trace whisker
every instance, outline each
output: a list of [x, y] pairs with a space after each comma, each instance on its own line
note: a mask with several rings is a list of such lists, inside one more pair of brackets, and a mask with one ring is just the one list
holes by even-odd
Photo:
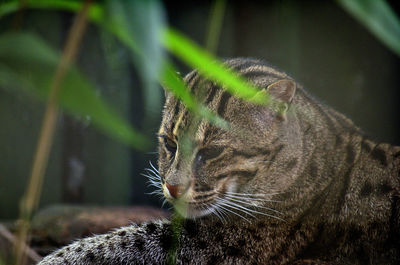
[[147, 178], [148, 187], [153, 187], [156, 189], [151, 192], [145, 194], [154, 195], [158, 197], [163, 200], [162, 205], [163, 208], [167, 200], [165, 198], [162, 190], [161, 177], [159, 174], [159, 172], [155, 166], [149, 160], [150, 168], [145, 168], [144, 170], [146, 173], [139, 174]]
[[157, 177], [157, 178], [161, 178], [162, 177], [158, 174], [159, 173], [153, 170], [154, 169], [146, 168], [145, 170], [146, 172], [151, 174]]
[[269, 214], [261, 212], [259, 212], [259, 214], [269, 217], [282, 221], [285, 222], [287, 221], [282, 218]]
[[226, 221], [225, 219], [218, 210], [218, 208], [217, 208], [213, 205], [214, 206], [212, 210], [213, 213], [218, 217], [221, 222], [225, 223]]
[[264, 197], [276, 195], [282, 194], [281, 192], [271, 193], [262, 194], [258, 193], [259, 194], [255, 193], [254, 194], [250, 193], [239, 193], [235, 192], [227, 191], [225, 193], [233, 195], [245, 196], [256, 197]]
[[259, 214], [274, 218], [282, 221], [286, 221], [285, 220], [279, 217], [269, 214], [258, 211], [251, 209], [248, 208], [244, 206], [242, 206], [227, 200], [220, 198], [226, 203], [224, 204], [233, 206], [231, 208], [237, 207], [235, 208], [238, 210], [242, 210], [242, 212], [244, 212], [254, 217], [256, 217], [248, 212], [250, 212], [255, 214]]
[[161, 188], [162, 187], [160, 183], [152, 180], [147, 181], [149, 182], [149, 186], [152, 186], [157, 188]]
[[216, 214], [215, 213], [215, 211], [213, 210], [215, 210], [212, 204], [210, 205], [209, 205], [202, 203], [204, 204], [201, 204], [198, 206], [202, 212], [205, 212], [210, 214], [215, 214], [218, 218], [220, 217]]
[[157, 188], [157, 189], [161, 189], [162, 187], [160, 184], [160, 183], [149, 180], [148, 183], [148, 187], [152, 187], [150, 186]]
[[163, 196], [163, 193], [159, 190], [154, 190], [154, 191], [146, 193], [144, 194], [151, 195], [158, 195]]
[[226, 200], [222, 198], [220, 198], [225, 204], [225, 205], [229, 206], [228, 205], [232, 207], [230, 208], [236, 209], [245, 213], [255, 218], [255, 217], [257, 217], [250, 212], [255, 212], [245, 207], [235, 203], [228, 200]]
[[150, 160], [149, 163], [152, 169], [158, 173], [159, 173], [159, 171], [151, 162]]
[[161, 187], [161, 185], [158, 181], [149, 179], [147, 182], [149, 185], [155, 185], [157, 187]]
[[155, 171], [154, 170], [149, 168], [145, 168], [144, 170], [151, 173], [156, 176], [159, 176], [159, 174]]
[[225, 211], [225, 210], [219, 208], [218, 205], [216, 205], [218, 213], [219, 211], [224, 221], [226, 222], [226, 218], [229, 218], [229, 216]]
[[259, 198], [253, 198], [244, 196], [240, 196], [223, 193], [221, 193], [219, 194], [226, 196], [224, 197], [228, 197], [238, 199], [244, 199], [252, 201], [256, 201], [271, 202], [283, 202], [281, 201], [274, 200]]
[[[248, 219], [241, 215], [227, 208], [225, 208], [230, 206], [223, 204], [223, 206], [220, 202], [218, 206], [226, 211], [227, 211], [235, 215], [236, 215], [241, 218], [245, 220], [250, 223], [250, 221]], [[224, 207], [225, 205], [226, 207]]]
[[156, 180], [150, 179], [148, 179], [148, 183], [157, 184], [155, 185], [161, 186], [160, 182]]
[[161, 208], [165, 208], [164, 207], [167, 202], [167, 201], [164, 197], [164, 199], [162, 203]]
[[158, 176], [146, 174], [145, 173], [141, 173], [139, 174], [146, 177], [150, 180], [156, 181], [160, 180], [158, 177]]
[[254, 218], [257, 217], [251, 213], [251, 210], [250, 210], [245, 207], [232, 202], [223, 198], [219, 198], [220, 201], [224, 203], [224, 205], [242, 212], [247, 214]]
[[211, 212], [214, 214], [222, 221], [222, 217], [219, 212], [218, 209], [217, 205], [213, 204], [215, 203], [211, 203], [209, 204], [211, 205], [207, 206], [206, 207], [207, 210], [211, 209]]
[[259, 208], [272, 211], [279, 214], [283, 215], [283, 213], [274, 209], [267, 207], [263, 206], [255, 205], [249, 202], [243, 201], [237, 199], [231, 198], [228, 199], [231, 201], [232, 201], [245, 204], [248, 205], [258, 208]]

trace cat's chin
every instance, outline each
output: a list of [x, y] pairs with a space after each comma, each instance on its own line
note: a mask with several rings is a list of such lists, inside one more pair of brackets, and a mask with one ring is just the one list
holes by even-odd
[[182, 203], [178, 203], [173, 206], [178, 214], [187, 219], [195, 219], [209, 215], [213, 213], [214, 211], [213, 207], [207, 207], [207, 209], [197, 209], [187, 204]]

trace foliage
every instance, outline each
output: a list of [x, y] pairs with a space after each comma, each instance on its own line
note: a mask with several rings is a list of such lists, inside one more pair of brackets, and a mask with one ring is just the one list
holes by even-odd
[[337, 0], [338, 3], [347, 11], [352, 15], [363, 25], [389, 48], [400, 57], [400, 20], [385, 0]]
[[[250, 84], [222, 65], [217, 59], [175, 30], [166, 28], [162, 7], [159, 1], [107, 1], [91, 4], [89, 12], [89, 19], [105, 30], [110, 32], [131, 50], [133, 60], [145, 84], [145, 101], [147, 105], [157, 104], [161, 99], [156, 83], [160, 83], [178, 97], [192, 110], [204, 118], [225, 128], [227, 123], [196, 102], [177, 79], [175, 67], [165, 57], [164, 48], [190, 66], [199, 70], [204, 76], [221, 84], [227, 91], [245, 99], [257, 103], [266, 104], [270, 101], [268, 95], [262, 94], [256, 94], [256, 89]], [[84, 116], [91, 116], [95, 124], [107, 134], [136, 148], [143, 149], [144, 136], [135, 131], [124, 119], [120, 117], [107, 105], [105, 100], [97, 97], [94, 88], [75, 66], [66, 82], [71, 88], [66, 89], [61, 98], [62, 105], [68, 112]], [[399, 20], [384, 0], [338, 0], [338, 3], [356, 17], [395, 52], [400, 55], [400, 28]], [[31, 59], [34, 64], [47, 63], [48, 56], [52, 57], [51, 63], [53, 68], [58, 60], [53, 50], [36, 36], [29, 36], [25, 33], [18, 37], [18, 33], [1, 37], [3, 45], [9, 45], [18, 38], [34, 40], [41, 51], [40, 56], [32, 49], [26, 50], [24, 56]], [[82, 6], [81, 1], [49, 0], [36, 0], [26, 2], [26, 8], [53, 10], [78, 11]], [[18, 78], [18, 83], [26, 85], [27, 68], [22, 75], [20, 71], [27, 66], [15, 65], [18, 70], [2, 63], [0, 76], [13, 76]], [[0, 17], [18, 11], [20, 1], [11, 1], [0, 5]], [[45, 86], [34, 82], [30, 87], [30, 91], [39, 94], [44, 95]], [[29, 76], [44, 82], [49, 80], [50, 76], [32, 72]], [[81, 92], [86, 94], [85, 99], [75, 101], [70, 99], [81, 98], [73, 87], [85, 87]], [[15, 52], [8, 55], [8, 61], [13, 61], [12, 56], [19, 56]], [[146, 24], [152, 30], [144, 30]], [[3, 83], [7, 82], [7, 78], [2, 78]], [[218, 8], [224, 5], [221, 0]], [[220, 18], [215, 19], [220, 24]]]
[[[14, 88], [16, 92], [22, 91], [41, 98], [46, 98], [48, 95], [51, 81], [59, 60], [59, 53], [54, 50], [35, 35], [21, 32], [23, 33], [8, 33], [0, 36], [0, 86], [5, 87]], [[61, 86], [60, 104], [66, 111], [78, 117], [89, 119], [99, 128], [126, 144], [139, 148], [144, 149], [146, 144], [146, 139], [110, 108], [101, 97], [97, 95], [94, 85], [80, 73], [76, 67], [72, 67]], [[27, 50], [25, 47], [31, 47]]]
[[[154, 81], [157, 80], [186, 104], [189, 108], [202, 117], [226, 129], [227, 123], [203, 106], [196, 102], [188, 93], [182, 82], [177, 80], [175, 67], [167, 61], [160, 51], [162, 45], [189, 65], [195, 67], [206, 76], [225, 86], [229, 92], [257, 103], [267, 103], [268, 99], [265, 94], [256, 94], [256, 89], [250, 84], [219, 63], [217, 59], [190, 42], [187, 38], [173, 30], [165, 28], [161, 30], [159, 25], [154, 26], [155, 30], [142, 32], [137, 26], [133, 26], [136, 21], [128, 21], [129, 13], [133, 10], [139, 10], [138, 13], [151, 14], [145, 18], [156, 21], [149, 24], [163, 24], [162, 20], [157, 21], [155, 16], [160, 15], [160, 11], [150, 11], [160, 8], [158, 1], [151, 1], [146, 5], [138, 6], [137, 1], [108, 1], [103, 4], [94, 4], [90, 7], [89, 14], [91, 21], [113, 34], [132, 51], [134, 60], [145, 81], [150, 90], [154, 89]], [[109, 124], [119, 125], [114, 127], [98, 126], [100, 129], [126, 143], [130, 143], [135, 147], [141, 147], [137, 144], [143, 142], [143, 136], [134, 131], [128, 124], [114, 114], [102, 115], [101, 119], [96, 119], [97, 115], [92, 112], [84, 113], [86, 103], [78, 100], [75, 105], [75, 112], [84, 115], [89, 115], [98, 121], [105, 121], [100, 125]], [[77, 1], [39, 0], [27, 2], [27, 7], [59, 10], [76, 11], [83, 5]], [[0, 17], [18, 10], [18, 2], [14, 1], [0, 6]], [[126, 129], [122, 135], [136, 136], [138, 141], [127, 141], [124, 137], [120, 137], [122, 128]], [[151, 104], [152, 99], [149, 95], [146, 103]], [[92, 85], [89, 92], [94, 96]], [[35, 53], [32, 49], [26, 53]], [[65, 101], [62, 93], [61, 102]], [[49, 49], [48, 54], [55, 53]], [[153, 91], [150, 95], [158, 95]], [[95, 102], [99, 100], [87, 99]], [[28, 55], [33, 57], [36, 55]]]

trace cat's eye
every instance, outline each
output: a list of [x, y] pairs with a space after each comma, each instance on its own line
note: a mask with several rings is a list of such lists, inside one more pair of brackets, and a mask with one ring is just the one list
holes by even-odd
[[177, 144], [171, 139], [167, 137], [164, 137], [164, 140], [166, 148], [169, 152], [174, 153], [175, 153], [177, 148]]
[[207, 148], [204, 148], [198, 151], [196, 160], [203, 160], [201, 159], [207, 160], [212, 159], [217, 157], [223, 152], [224, 148], [222, 147], [211, 147]]

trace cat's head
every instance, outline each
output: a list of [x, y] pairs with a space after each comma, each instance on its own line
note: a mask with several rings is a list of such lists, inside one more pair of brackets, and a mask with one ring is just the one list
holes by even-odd
[[[203, 78], [195, 70], [185, 77], [186, 85], [199, 101], [221, 117], [230, 123], [230, 129], [226, 130], [219, 128], [200, 118], [186, 108], [184, 104], [167, 92], [162, 121], [158, 135], [159, 141], [159, 158], [158, 165], [162, 183], [163, 194], [169, 202], [173, 203], [179, 213], [188, 218], [195, 218], [212, 213], [222, 218], [226, 215], [237, 215], [245, 217], [263, 211], [258, 208], [273, 198], [274, 193], [280, 189], [284, 180], [279, 178], [285, 175], [280, 170], [279, 163], [286, 163], [291, 155], [283, 155], [282, 151], [287, 150], [282, 128], [287, 122], [284, 111], [279, 113], [267, 106], [256, 105], [237, 98], [233, 96], [214, 83]], [[248, 59], [235, 59], [226, 61], [226, 65], [239, 73], [260, 88], [260, 92], [267, 92], [277, 99], [289, 106], [295, 94], [296, 84], [287, 75], [272, 68], [260, 61]], [[274, 215], [273, 211], [267, 214]]]

